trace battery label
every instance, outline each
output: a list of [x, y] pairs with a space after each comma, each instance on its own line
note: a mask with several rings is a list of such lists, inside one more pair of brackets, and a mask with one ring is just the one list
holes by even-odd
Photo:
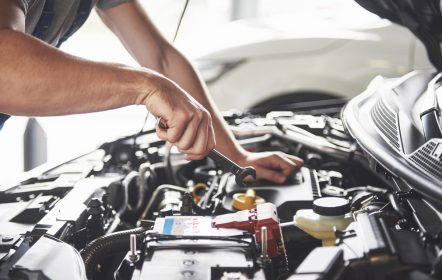
[[163, 228], [163, 234], [170, 235], [210, 235], [212, 230], [212, 226], [211, 225], [212, 219], [208, 217], [195, 217], [189, 216], [181, 217], [166, 217], [164, 221]]

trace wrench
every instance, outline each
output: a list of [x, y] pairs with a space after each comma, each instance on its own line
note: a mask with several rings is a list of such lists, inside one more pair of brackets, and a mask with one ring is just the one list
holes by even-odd
[[[246, 167], [242, 167], [237, 164], [216, 149], [211, 150], [207, 156], [223, 167], [229, 170], [235, 177], [235, 182], [240, 186], [245, 187], [244, 179], [249, 176], [251, 176], [256, 180], [256, 170], [250, 166]], [[157, 120], [157, 126], [161, 129], [168, 129], [167, 125], [163, 122], [160, 116]]]
[[252, 176], [255, 180], [256, 178], [256, 170], [252, 167], [248, 166], [246, 167], [242, 167], [237, 164], [220, 152], [215, 149], [213, 149], [213, 150], [209, 152], [208, 157], [209, 157], [217, 163], [230, 171], [235, 177], [235, 182], [240, 186], [245, 187], [244, 179], [249, 176]]

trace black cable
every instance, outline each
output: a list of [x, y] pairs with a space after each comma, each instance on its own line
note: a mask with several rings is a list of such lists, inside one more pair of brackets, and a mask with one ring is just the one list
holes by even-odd
[[[177, 25], [172, 42], [176, 42], [175, 41], [179, 32], [182, 21], [186, 12], [188, 6], [189, 0], [186, 0], [182, 11], [180, 15], [180, 18]], [[149, 114], [149, 111], [146, 116], [142, 127], [139, 133], [135, 135], [134, 141], [135, 143], [136, 138], [140, 136], [142, 133], [145, 126], [146, 125]]]
[[84, 249], [80, 251], [81, 256], [83, 259], [88, 277], [90, 279], [91, 279], [95, 268], [100, 262], [108, 256], [118, 252], [128, 251], [130, 242], [130, 234], [137, 234], [137, 241], [141, 241], [144, 235], [140, 235], [149, 229], [142, 227], [134, 228], [134, 229], [117, 232], [102, 236], [97, 238], [87, 245]]
[[439, 251], [438, 255], [434, 261], [433, 262], [431, 274], [434, 277], [438, 279], [441, 279], [442, 275], [442, 251]]
[[401, 217], [406, 219], [410, 217], [410, 216], [406, 208], [403, 206], [401, 204], [398, 200], [394, 194], [390, 193], [388, 194], [387, 195], [388, 199], [391, 204], [392, 207]]
[[[170, 144], [165, 146], [165, 150], [164, 163], [166, 167], [166, 172], [169, 178], [171, 179], [171, 183], [175, 185], [178, 185], [179, 183], [177, 179], [173, 170], [173, 168], [171, 160], [171, 153], [172, 145]], [[175, 42], [176, 39], [183, 19], [188, 6], [189, 0], [186, 0], [178, 22], [172, 42]]]
[[246, 235], [224, 236], [194, 236], [188, 235], [190, 236], [180, 235], [166, 235], [154, 233], [148, 233], [147, 236], [150, 236], [155, 237], [146, 241], [146, 243], [151, 242], [165, 241], [186, 240], [210, 240], [221, 241], [234, 242], [244, 244], [251, 245], [253, 244], [252, 242], [241, 239], [241, 238], [245, 238], [249, 237]]
[[[188, 6], [189, 0], [186, 0], [177, 25], [172, 42], [176, 42], [175, 41], [179, 32], [182, 21], [186, 12]], [[133, 141], [135, 142], [133, 144], [135, 149], [136, 146], [136, 142], [138, 138], [143, 132], [143, 130], [146, 125], [149, 115], [149, 110], [147, 113], [142, 127], [138, 133], [134, 135]]]
[[[171, 42], [175, 42], [176, 39], [183, 19], [188, 6], [189, 0], [186, 0], [179, 20], [174, 34], [173, 41]], [[149, 114], [149, 110], [147, 113], [141, 129], [138, 133], [134, 135], [134, 146], [136, 146], [136, 142], [137, 138], [141, 135], [146, 124], [148, 119]]]
[[186, 0], [181, 14], [178, 23], [174, 36], [172, 42], [174, 43], [176, 39], [181, 26], [182, 21], [186, 12], [188, 6], [189, 0]]

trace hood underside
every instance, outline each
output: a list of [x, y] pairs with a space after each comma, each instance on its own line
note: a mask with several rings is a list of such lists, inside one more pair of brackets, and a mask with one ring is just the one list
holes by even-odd
[[440, 43], [442, 38], [442, 15], [441, 11], [440, 0], [354, 0], [359, 4], [366, 9], [379, 16], [406, 27], [418, 37], [422, 41], [426, 48], [428, 56], [433, 65], [440, 71], [442, 71], [442, 56]]

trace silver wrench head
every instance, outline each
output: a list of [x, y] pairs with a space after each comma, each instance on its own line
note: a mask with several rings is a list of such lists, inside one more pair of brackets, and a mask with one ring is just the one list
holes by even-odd
[[237, 174], [235, 174], [235, 182], [240, 186], [244, 187], [248, 184], [244, 182], [244, 179], [249, 176], [252, 176], [255, 180], [256, 178], [256, 171], [254, 167], [248, 166], [248, 167], [241, 168], [243, 169]]

